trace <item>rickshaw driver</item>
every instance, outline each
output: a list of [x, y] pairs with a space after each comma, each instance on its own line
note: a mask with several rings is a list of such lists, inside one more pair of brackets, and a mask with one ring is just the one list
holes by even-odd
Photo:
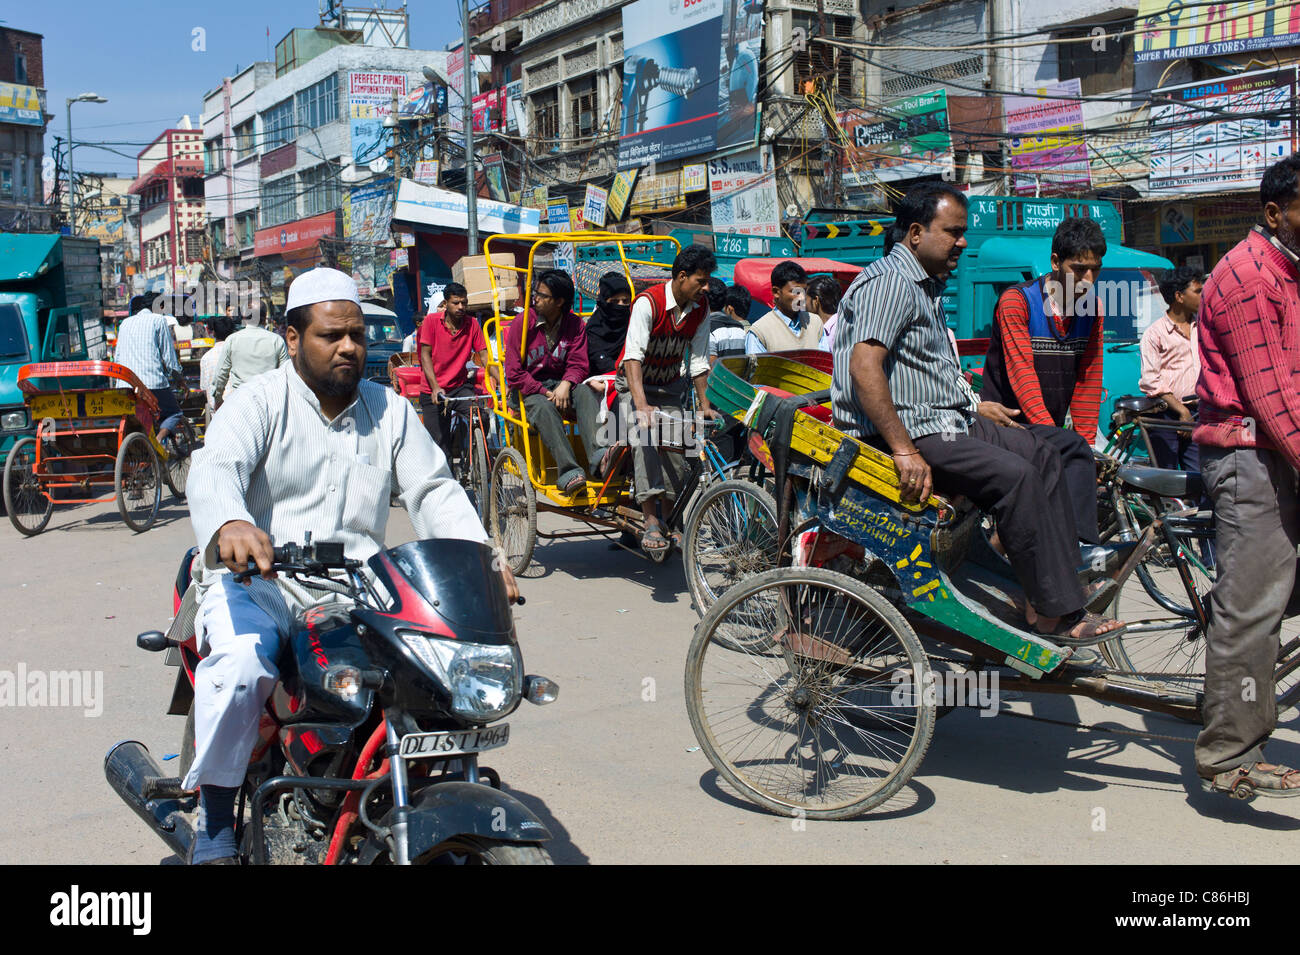
[[965, 380], [949, 339], [941, 301], [942, 291], [966, 244], [967, 199], [958, 189], [943, 183], [925, 183], [911, 189], [896, 209], [897, 242], [888, 255], [864, 269], [843, 299], [834, 347], [833, 404], [836, 426], [890, 452], [898, 472], [901, 496], [906, 500], [926, 500], [935, 484], [947, 493], [963, 495], [995, 516], [1003, 546], [1028, 599], [1025, 610], [1028, 625], [1058, 643], [1091, 642], [1103, 634], [1121, 634], [1125, 625], [1087, 613], [1084, 606], [1098, 591], [1085, 592], [1076, 575], [1080, 552], [1059, 453], [1012, 420], [1013, 413], [997, 402], [979, 402]]
[[680, 251], [672, 264], [670, 281], [641, 292], [634, 300], [625, 343], [618, 363], [613, 398], [617, 403], [620, 424], [632, 450], [636, 500], [642, 510], [644, 521], [641, 546], [648, 553], [660, 553], [670, 546], [658, 511], [666, 491], [665, 470], [656, 435], [662, 422], [656, 411], [681, 417], [682, 365], [689, 348], [689, 374], [695, 388], [699, 413], [704, 420], [722, 417], [710, 407], [705, 391], [710, 367], [707, 356], [709, 332], [707, 290], [709, 278], [717, 264], [712, 251], [693, 244]]
[[[265, 701], [275, 684], [278, 647], [295, 629], [295, 613], [329, 595], [273, 574], [273, 542], [300, 540], [309, 530], [316, 539], [342, 543], [348, 557], [364, 560], [382, 548], [392, 495], [399, 495], [420, 538], [489, 539], [474, 509], [409, 402], [385, 387], [363, 380], [366, 332], [355, 280], [338, 270], [319, 268], [305, 272], [293, 281], [287, 297], [287, 343], [292, 363], [251, 380], [229, 398], [230, 410], [214, 417], [203, 448], [195, 453], [190, 479], [191, 518], [202, 557], [195, 579], [202, 595], [195, 627], [205, 656], [195, 672], [195, 753], [184, 787], [201, 789], [192, 863], [234, 862], [234, 799], [244, 779]], [[240, 587], [224, 569], [241, 571], [253, 562], [262, 574]], [[501, 565], [510, 600], [519, 597], [512, 574]]]
[[173, 337], [166, 317], [151, 310], [151, 296], [138, 294], [130, 302], [131, 314], [119, 324], [114, 355], [115, 362], [129, 369], [155, 397], [159, 410], [156, 437], [160, 444], [164, 443], [184, 419], [171, 384], [183, 385], [183, 375]]

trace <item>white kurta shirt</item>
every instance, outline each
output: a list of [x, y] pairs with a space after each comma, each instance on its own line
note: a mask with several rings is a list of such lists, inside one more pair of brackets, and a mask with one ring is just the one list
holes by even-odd
[[[342, 542], [348, 557], [365, 560], [382, 548], [392, 497], [401, 500], [420, 538], [453, 538], [487, 542], [488, 537], [472, 505], [411, 405], [386, 387], [362, 380], [355, 401], [333, 421], [327, 421], [316, 397], [289, 364], [254, 379], [233, 393], [210, 423], [203, 447], [194, 453], [187, 492], [192, 522], [203, 558], [198, 578], [201, 594], [223, 569], [216, 546], [217, 531], [228, 521], [244, 520], [268, 533], [276, 545], [302, 541], [309, 530], [313, 540]], [[283, 622], [283, 605], [265, 589], [277, 587], [292, 611], [318, 601], [321, 595], [281, 576], [275, 583], [253, 578], [253, 599]]]

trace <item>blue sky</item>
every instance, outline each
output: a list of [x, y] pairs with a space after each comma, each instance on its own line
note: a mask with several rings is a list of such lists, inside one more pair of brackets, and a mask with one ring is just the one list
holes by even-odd
[[[204, 94], [224, 78], [260, 59], [274, 60], [274, 45], [292, 28], [319, 25], [318, 0], [221, 0], [217, 3], [188, 0], [130, 0], [106, 3], [102, 0], [46, 0], [44, 4], [9, 5], [0, 24], [43, 34], [44, 67], [48, 112], [55, 115], [46, 132], [47, 155], [55, 135], [66, 136], [66, 99], [90, 91], [108, 98], [108, 104], [79, 103], [72, 107], [73, 135], [76, 142], [119, 142], [111, 147], [132, 158], [78, 144], [75, 160], [76, 169], [135, 176], [135, 155], [162, 130], [173, 125], [187, 112], [197, 127]], [[408, 5], [412, 47], [439, 50], [460, 38], [457, 0], [413, 0]], [[204, 50], [194, 50], [194, 28], [204, 29]], [[383, 6], [378, 0], [350, 0], [349, 7]], [[390, 8], [401, 6], [399, 0], [387, 0]]]

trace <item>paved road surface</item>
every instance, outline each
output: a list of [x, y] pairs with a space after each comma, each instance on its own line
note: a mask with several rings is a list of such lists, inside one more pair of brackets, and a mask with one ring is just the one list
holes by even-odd
[[[676, 558], [659, 567], [596, 540], [538, 547], [539, 566], [520, 582], [529, 601], [517, 614], [527, 671], [552, 676], [562, 686], [558, 702], [548, 707], [523, 706], [512, 718], [512, 744], [487, 762], [553, 827], [555, 860], [573, 863], [711, 862], [1128, 863], [1264, 862], [1277, 859], [1278, 833], [1300, 827], [1290, 804], [1241, 805], [1192, 791], [1191, 725], [1087, 702], [1048, 697], [1009, 703], [1013, 711], [1103, 727], [1082, 730], [960, 710], [939, 722], [929, 753], [913, 781], [883, 810], [852, 822], [800, 822], [763, 813], [722, 788], [695, 741], [683, 705], [682, 671], [695, 619]], [[0, 862], [159, 863], [168, 853], [111, 791], [102, 776], [102, 755], [119, 738], [141, 738], [154, 754], [175, 753], [184, 721], [163, 715], [174, 671], [132, 644], [138, 630], [166, 627], [172, 577], [192, 534], [184, 507], [165, 500], [158, 526], [142, 536], [127, 531], [111, 504], [58, 510], [47, 533], [30, 541], [0, 525], [0, 601], [8, 631], [0, 653], [0, 671], [87, 669], [104, 674], [103, 714], [89, 718], [81, 710], [0, 706], [0, 767], [6, 794], [0, 813]], [[1300, 759], [1294, 721], [1279, 734], [1271, 756], [1295, 766]], [[395, 542], [412, 537], [405, 514], [394, 510], [390, 538]], [[1116, 727], [1174, 735], [1173, 743], [1113, 734]]]

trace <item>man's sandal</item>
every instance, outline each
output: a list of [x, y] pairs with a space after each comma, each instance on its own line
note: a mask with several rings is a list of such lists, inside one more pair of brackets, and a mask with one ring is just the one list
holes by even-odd
[[667, 539], [656, 524], [644, 530], [641, 535], [639, 544], [642, 550], [649, 554], [659, 554], [668, 549], [671, 542]]
[[1202, 779], [1203, 791], [1223, 793], [1237, 799], [1248, 800], [1256, 796], [1279, 798], [1300, 796], [1300, 787], [1286, 787], [1286, 782], [1296, 776], [1300, 771], [1279, 764], [1272, 770], [1262, 770], [1259, 763], [1251, 763], [1217, 774], [1211, 779]]
[[[1085, 611], [1080, 611], [1060, 618], [1055, 628], [1045, 629], [1036, 624], [1032, 627], [1033, 632], [1063, 646], [1074, 647], [1088, 647], [1124, 635], [1128, 629], [1125, 625], [1100, 633], [1102, 626], [1113, 621]], [[1076, 636], [1072, 633], [1080, 624], [1084, 625], [1081, 633]]]

